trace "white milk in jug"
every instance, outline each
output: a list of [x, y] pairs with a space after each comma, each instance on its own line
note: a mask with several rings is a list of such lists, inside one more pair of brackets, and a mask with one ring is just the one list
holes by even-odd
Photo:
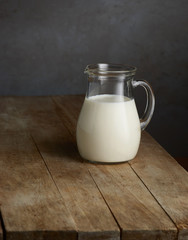
[[83, 158], [91, 161], [100, 162], [112, 162], [110, 163], [127, 161], [134, 158], [138, 150], [140, 141], [141, 130], [140, 123], [134, 99], [130, 99], [124, 96], [104, 94], [105, 95], [98, 95], [90, 97], [85, 99], [79, 118], [77, 126], [77, 143], [80, 154]]

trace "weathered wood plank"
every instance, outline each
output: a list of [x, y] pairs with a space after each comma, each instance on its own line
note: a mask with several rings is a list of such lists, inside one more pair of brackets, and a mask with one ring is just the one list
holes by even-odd
[[13, 239], [26, 239], [26, 235], [28, 240], [41, 239], [63, 239], [77, 239], [76, 227], [73, 219], [66, 207], [56, 187], [45, 166], [45, 165], [32, 140], [27, 134], [0, 134], [0, 199], [1, 211], [6, 233], [6, 240]]
[[[142, 180], [147, 187], [164, 209], [170, 217], [175, 223], [179, 230], [179, 240], [188, 239], [188, 182], [188, 175], [186, 171], [147, 133], [143, 133], [142, 136], [141, 145], [137, 157], [129, 163], [134, 170]], [[66, 113], [64, 109], [65, 104], [67, 109], [74, 109], [67, 117], [72, 123], [72, 128], [76, 130], [76, 120], [72, 121], [72, 115], [74, 115], [73, 119], [77, 119], [79, 114], [80, 110], [75, 108], [73, 102], [76, 101], [81, 109], [82, 102], [83, 100], [79, 97], [75, 96], [76, 99], [72, 100], [65, 96], [61, 97], [55, 97], [53, 98], [56, 103], [58, 107], [60, 112]], [[75, 130], [70, 130], [74, 136], [75, 136]], [[67, 127], [71, 127], [70, 123]], [[58, 114], [61, 116], [61, 113]], [[66, 120], [64, 123], [66, 124]]]
[[[93, 239], [120, 240], [120, 231], [113, 217], [103, 199], [91, 177], [87, 169], [83, 164], [82, 161], [78, 155], [72, 142], [63, 141], [62, 137], [58, 138], [52, 133], [51, 135], [49, 130], [48, 133], [48, 137], [51, 142], [51, 146], [55, 146], [49, 150], [48, 144], [45, 146], [46, 135], [43, 135], [42, 132], [33, 134], [33, 136], [42, 155], [45, 161], [62, 196], [66, 203], [67, 208], [69, 209], [73, 217], [78, 229], [78, 239], [83, 240], [87, 239], [88, 240]], [[56, 151], [55, 147], [57, 143], [57, 149], [59, 149], [59, 145], [61, 145], [61, 151]]]
[[53, 100], [56, 104], [56, 111], [57, 113], [63, 121], [63, 122], [70, 132], [74, 138], [75, 140], [76, 126], [77, 122], [79, 113], [81, 109], [84, 100], [84, 96], [82, 95], [73, 95], [71, 96], [60, 96], [52, 97]]
[[[16, 106], [14, 102], [14, 98], [9, 98], [8, 105], [3, 105], [3, 111], [0, 111], [0, 118], [6, 113], [6, 109], [9, 105], [9, 114], [5, 115], [3, 120], [5, 124], [1, 124], [0, 120], [1, 132], [18, 131], [29, 131], [33, 133], [37, 140], [37, 136], [36, 129], [42, 129], [42, 133], [39, 133], [38, 143], [39, 148], [45, 153], [56, 156], [55, 151], [57, 151], [59, 155], [57, 157], [60, 162], [62, 155], [66, 157], [66, 152], [69, 156], [70, 152], [65, 150], [76, 143], [71, 140], [67, 140], [67, 133], [65, 134], [66, 131], [62, 125], [61, 121], [57, 118], [54, 121], [54, 116], [58, 114], [60, 117], [65, 116], [62, 120], [71, 133], [75, 136], [75, 128], [78, 115], [80, 110], [74, 106], [75, 99], [72, 104], [70, 98], [65, 96], [63, 97], [57, 97], [53, 98], [57, 104], [56, 109], [51, 112], [52, 109], [50, 100], [46, 98], [40, 98], [36, 101], [32, 102], [34, 98], [30, 98], [27, 103], [26, 98], [17, 98]], [[180, 229], [179, 239], [183, 240], [187, 238], [187, 228], [185, 224], [186, 223], [183, 219], [183, 229], [176, 223]], [[142, 177], [140, 177], [144, 182], [158, 201], [161, 202], [156, 198], [157, 193], [152, 191], [152, 186], [150, 189], [147, 184], [144, 180]], [[74, 97], [81, 107], [83, 97]], [[131, 161], [132, 167], [136, 172], [135, 166], [137, 166], [132, 162], [139, 163], [139, 160], [135, 161], [135, 160]], [[144, 167], [136, 173], [140, 176], [139, 171], [145, 175], [144, 171], [145, 167], [143, 163]], [[68, 114], [61, 109], [71, 109], [72, 112]], [[159, 228], [158, 231], [153, 231], [154, 236], [158, 236]], [[156, 171], [154, 175], [156, 179], [155, 174], [159, 172], [155, 169], [157, 169], [158, 165], [154, 166], [154, 168]], [[174, 211], [174, 214], [176, 214], [176, 208], [172, 207], [171, 211]], [[132, 232], [131, 230], [126, 232], [131, 237]], [[67, 99], [66, 104], [62, 106], [64, 100], [62, 99]], [[186, 216], [186, 214], [182, 214], [182, 209], [180, 209], [181, 216]], [[174, 174], [174, 179], [179, 177], [179, 173], [178, 176]], [[181, 184], [181, 180], [175, 187], [175, 188]], [[165, 236], [165, 231], [159, 234]], [[138, 230], [137, 234], [137, 240], [140, 233]], [[166, 166], [166, 170], [168, 166], [170, 172], [170, 164]], [[53, 157], [52, 159], [50, 155], [49, 161], [52, 161]], [[166, 209], [165, 209], [172, 219], [174, 220]], [[84, 232], [81, 236], [84, 240]], [[162, 163], [162, 157], [161, 155], [160, 163]], [[155, 161], [152, 162], [152, 169]], [[70, 116], [74, 113], [74, 118]], [[165, 194], [161, 197], [165, 199]], [[178, 206], [181, 201], [177, 201]], [[51, 141], [51, 132], [53, 137]], [[172, 229], [171, 233], [174, 234], [173, 229]], [[46, 102], [46, 106], [44, 106], [45, 100]], [[12, 119], [8, 119], [10, 115]], [[159, 176], [163, 176], [160, 172]], [[147, 178], [150, 179], [150, 174]], [[11, 111], [14, 113], [11, 115]], [[3, 128], [4, 125], [7, 128]], [[47, 135], [49, 131], [50, 135]], [[146, 166], [148, 163], [146, 160]], [[44, 137], [42, 140], [41, 136]], [[160, 192], [161, 187], [158, 191]], [[144, 135], [142, 141], [145, 137]], [[96, 174], [98, 172], [95, 170]], [[182, 196], [180, 198], [182, 201]], [[134, 231], [135, 235], [137, 233]], [[62, 149], [62, 145], [64, 146]], [[65, 145], [67, 146], [65, 149]], [[157, 180], [156, 184], [158, 184]], [[37, 107], [33, 106], [36, 105]], [[179, 215], [179, 208], [178, 213]], [[87, 233], [86, 236], [87, 239]]]
[[[87, 166], [90, 171], [92, 176], [116, 219], [122, 230], [122, 239], [155, 239], [158, 237], [161, 239], [175, 239], [176, 237], [177, 229], [165, 213], [138, 178], [127, 163], [119, 165], [107, 166], [94, 165], [88, 163]], [[58, 109], [58, 114], [64, 123], [75, 138], [75, 134], [76, 124], [82, 103], [84, 97], [77, 96], [70, 98], [66, 96], [61, 97], [54, 97], [53, 99], [57, 105]], [[79, 107], [75, 108], [75, 101], [77, 102]], [[71, 109], [67, 114], [66, 109]]]
[[168, 214], [175, 223], [179, 230], [179, 239], [188, 239], [188, 174], [185, 169], [180, 166], [151, 136], [145, 133], [142, 140], [139, 152], [136, 158], [132, 161], [130, 163], [135, 172], [137, 173], [147, 187], [152, 193], [163, 208]]
[[150, 239], [152, 240], [157, 238], [166, 240], [169, 239], [176, 239], [177, 230], [174, 224], [170, 220], [166, 214], [162, 209], [132, 170], [128, 163], [121, 164], [115, 165], [94, 165], [88, 163], [87, 165], [92, 175], [104, 197], [114, 215], [118, 222], [122, 230], [122, 239], [124, 240], [141, 239], [139, 240]]
[[[64, 126], [56, 113], [55, 105], [51, 99], [47, 98], [22, 98], [20, 97], [15, 99], [10, 99], [12, 108], [19, 110], [19, 115], [13, 114], [16, 118], [16, 115], [24, 124], [24, 130], [31, 133], [46, 163], [61, 194], [62, 198], [74, 219], [78, 232], [78, 237], [80, 240], [85, 239], [93, 239], [120, 240], [120, 231], [111, 213], [91, 177], [88, 171], [80, 162], [80, 158], [75, 150], [75, 145], [69, 132]], [[11, 126], [7, 129], [11, 130]]]
[[52, 106], [52, 102], [51, 98], [47, 97], [0, 97], [0, 132], [16, 132], [20, 131], [25, 132], [29, 132], [33, 130], [37, 130], [41, 128], [44, 129], [52, 128], [61, 130], [62, 123], [58, 117], [53, 118], [55, 113], [56, 116], [56, 111], [50, 112]]

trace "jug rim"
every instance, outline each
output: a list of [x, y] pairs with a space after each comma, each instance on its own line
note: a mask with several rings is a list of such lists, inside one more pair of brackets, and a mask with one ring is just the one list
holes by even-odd
[[137, 69], [136, 67], [129, 65], [123, 64], [105, 63], [98, 63], [96, 64], [91, 64], [87, 65], [85, 70], [84, 73], [86, 73], [90, 75], [107, 75], [111, 74], [116, 75], [120, 74], [131, 75], [135, 75], [135, 73]]

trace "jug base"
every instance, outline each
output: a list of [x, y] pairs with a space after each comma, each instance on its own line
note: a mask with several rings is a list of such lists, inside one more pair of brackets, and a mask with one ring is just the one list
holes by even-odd
[[134, 159], [134, 158], [128, 160], [120, 161], [113, 162], [109, 162], [95, 161], [86, 159], [82, 157], [82, 159], [85, 161], [83, 162], [95, 164], [108, 165], [112, 165], [124, 163], [128, 162]]

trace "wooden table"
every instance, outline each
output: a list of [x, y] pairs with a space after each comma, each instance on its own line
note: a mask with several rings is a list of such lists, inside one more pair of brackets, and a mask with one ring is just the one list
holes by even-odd
[[0, 239], [13, 240], [34, 240], [41, 239], [50, 240], [120, 240], [143, 240], [176, 239], [183, 240], [188, 239], [188, 173], [148, 134], [143, 132], [140, 149], [135, 159], [127, 163], [112, 165], [91, 164], [83, 161], [77, 151], [75, 139], [75, 129], [78, 116], [83, 100], [83, 96], [59, 96], [57, 97], [1, 97], [0, 102], [0, 203], [2, 227], [0, 231]]

